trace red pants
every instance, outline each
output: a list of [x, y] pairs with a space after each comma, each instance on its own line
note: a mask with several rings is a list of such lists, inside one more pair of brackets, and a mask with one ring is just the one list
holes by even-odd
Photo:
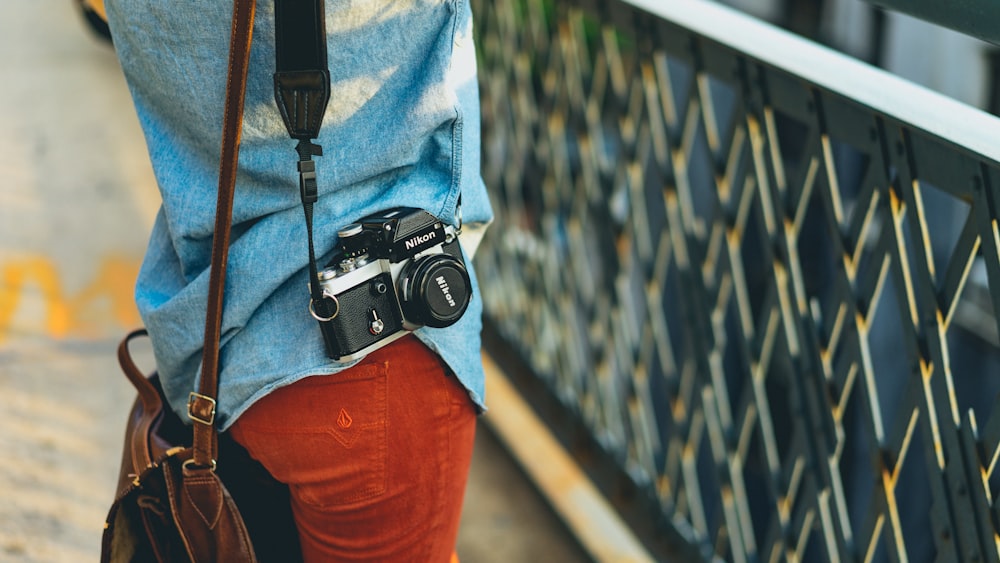
[[231, 435], [278, 480], [289, 485], [293, 512], [305, 561], [391, 561], [448, 562], [453, 555], [474, 439], [476, 409], [462, 386], [438, 358], [414, 337], [408, 336], [370, 355], [355, 367], [335, 375], [311, 377], [275, 391], [252, 406], [231, 428]]

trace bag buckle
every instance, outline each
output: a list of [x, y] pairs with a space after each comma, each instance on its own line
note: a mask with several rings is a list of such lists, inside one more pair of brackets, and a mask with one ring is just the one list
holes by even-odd
[[188, 415], [191, 420], [209, 426], [213, 425], [216, 412], [216, 400], [211, 397], [195, 392], [189, 393], [188, 408]]

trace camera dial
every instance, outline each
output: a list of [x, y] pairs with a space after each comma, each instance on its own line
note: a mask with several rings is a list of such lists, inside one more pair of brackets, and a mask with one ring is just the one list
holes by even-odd
[[357, 223], [353, 223], [341, 229], [338, 232], [342, 257], [340, 264], [340, 269], [342, 273], [349, 273], [365, 265], [369, 262], [369, 248], [371, 235], [364, 229], [363, 225]]
[[339, 245], [345, 257], [352, 258], [368, 253], [368, 248], [372, 242], [370, 233], [364, 229], [363, 225], [357, 223], [353, 223], [339, 230], [338, 229]]

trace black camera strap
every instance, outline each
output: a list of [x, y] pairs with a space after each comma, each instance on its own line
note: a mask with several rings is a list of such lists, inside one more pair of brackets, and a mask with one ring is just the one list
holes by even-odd
[[[337, 302], [324, 294], [319, 281], [313, 238], [313, 206], [319, 197], [314, 156], [322, 156], [322, 146], [311, 142], [318, 137], [330, 95], [330, 77], [327, 57], [324, 0], [275, 0], [276, 70], [274, 77], [275, 99], [290, 137], [298, 141], [297, 145], [300, 192], [307, 227], [311, 300], [310, 311], [319, 322], [327, 322], [337, 315]], [[322, 331], [324, 338], [335, 338], [329, 331]]]
[[[340, 306], [336, 298], [323, 291], [315, 254], [313, 231], [313, 207], [318, 198], [318, 187], [314, 157], [323, 155], [322, 147], [312, 141], [318, 138], [331, 93], [330, 76], [327, 53], [324, 0], [274, 0], [276, 56], [276, 69], [274, 75], [275, 99], [290, 138], [299, 141], [296, 146], [301, 196], [308, 236], [310, 299], [309, 311], [319, 323], [328, 351], [340, 350], [334, 330], [324, 330], [324, 326], [337, 316]], [[462, 234], [461, 194], [459, 194], [456, 210], [457, 228], [456, 234]]]

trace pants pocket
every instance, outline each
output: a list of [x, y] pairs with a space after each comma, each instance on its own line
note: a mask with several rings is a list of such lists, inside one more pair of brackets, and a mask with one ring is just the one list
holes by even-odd
[[278, 480], [288, 484], [297, 501], [319, 508], [328, 508], [376, 498], [386, 492], [387, 426], [386, 391], [387, 367], [385, 363], [363, 363], [338, 374], [308, 378], [272, 393], [257, 403], [235, 423], [232, 434]]

